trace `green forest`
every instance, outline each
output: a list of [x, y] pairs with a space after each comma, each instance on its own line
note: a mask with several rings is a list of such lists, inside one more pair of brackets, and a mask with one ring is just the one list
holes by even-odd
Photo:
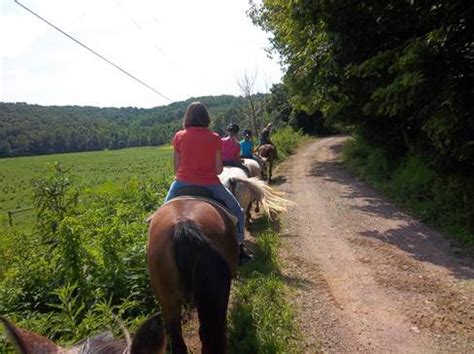
[[[190, 102], [197, 100], [204, 102], [208, 107], [213, 117], [213, 128], [220, 132], [224, 129], [226, 123], [232, 121], [238, 121], [245, 124], [245, 99], [241, 97], [222, 95], [194, 98], [164, 106], [148, 109], [132, 107], [118, 108], [107, 108], [72, 106], [48, 106], [32, 105], [24, 103], [0, 103], [0, 157], [11, 157], [72, 152], [93, 151], [143, 146], [156, 146], [168, 143], [176, 131], [181, 128], [183, 115]], [[263, 100], [264, 95], [255, 95], [257, 101]]]
[[423, 155], [439, 168], [468, 174], [474, 171], [473, 67], [474, 63], [473, 18], [474, 4], [462, 1], [290, 1], [268, 0], [259, 7], [254, 5], [249, 12], [255, 23], [271, 34], [272, 49], [278, 53], [286, 70], [284, 85], [294, 106], [307, 112], [322, 111], [330, 123], [353, 127], [367, 142], [381, 147], [395, 157], [410, 153]]

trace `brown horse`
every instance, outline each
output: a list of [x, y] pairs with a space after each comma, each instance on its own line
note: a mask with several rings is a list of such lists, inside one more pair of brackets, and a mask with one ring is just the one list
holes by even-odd
[[268, 183], [271, 183], [272, 174], [272, 170], [273, 164], [277, 157], [277, 152], [276, 147], [272, 144], [265, 144], [258, 147], [258, 155], [267, 160], [267, 164], [268, 172], [267, 174], [268, 178]]
[[[215, 354], [226, 353], [226, 322], [231, 280], [237, 269], [239, 254], [234, 221], [221, 207], [201, 199], [178, 198], [170, 201], [153, 214], [150, 220], [148, 243], [147, 248], [149, 275], [152, 288], [161, 306], [163, 318], [170, 337], [171, 350], [173, 354], [188, 352], [181, 331], [181, 310], [184, 303], [189, 300], [196, 305], [200, 324], [199, 334], [202, 342], [202, 354]], [[60, 347], [48, 339], [17, 327], [0, 315], [0, 322], [4, 323], [10, 338], [19, 354], [45, 353], [82, 354], [89, 353], [116, 354], [121, 353], [144, 354], [165, 353], [166, 339], [161, 323], [161, 315], [154, 315], [141, 325], [131, 343], [128, 331], [125, 336], [128, 340], [115, 340], [110, 337], [97, 336], [86, 340], [69, 349]]]
[[181, 332], [181, 308], [187, 299], [196, 303], [200, 325], [199, 333], [202, 344], [202, 353], [226, 353], [226, 321], [231, 279], [237, 270], [239, 254], [236, 233], [236, 225], [223, 209], [203, 200], [175, 199], [162, 206], [153, 216], [150, 223], [148, 245], [148, 264], [152, 289], [161, 305], [163, 317], [170, 336], [172, 353], [186, 353], [187, 351]]

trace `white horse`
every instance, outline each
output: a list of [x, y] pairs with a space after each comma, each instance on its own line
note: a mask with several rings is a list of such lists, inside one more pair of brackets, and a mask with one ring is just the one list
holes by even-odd
[[246, 166], [250, 173], [249, 177], [255, 177], [260, 178], [261, 176], [262, 170], [259, 163], [256, 161], [252, 159], [248, 158], [243, 158], [242, 161], [244, 165], [245, 166]]
[[256, 177], [261, 179], [265, 179], [266, 159], [261, 159], [264, 165], [262, 170], [262, 167], [258, 162], [253, 159], [247, 158], [243, 158], [243, 163], [248, 169], [250, 173], [250, 177]]
[[264, 213], [271, 219], [278, 213], [285, 211], [287, 207], [292, 203], [283, 197], [282, 193], [277, 191], [268, 185], [263, 181], [255, 177], [248, 178], [246, 174], [241, 168], [235, 167], [225, 167], [223, 172], [219, 176], [221, 181], [234, 195], [246, 212], [246, 227], [249, 228], [251, 216], [250, 212], [252, 203], [255, 202], [260, 202]]

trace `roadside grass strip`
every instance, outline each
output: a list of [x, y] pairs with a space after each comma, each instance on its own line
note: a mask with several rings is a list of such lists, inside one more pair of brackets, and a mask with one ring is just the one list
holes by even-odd
[[230, 353], [299, 353], [300, 334], [295, 321], [295, 314], [288, 301], [289, 290], [285, 285], [280, 269], [280, 265], [277, 254], [281, 243], [278, 234], [267, 220], [263, 220], [259, 226], [263, 229], [256, 237], [255, 252], [255, 259], [242, 267], [234, 284], [232, 299], [229, 315], [229, 345]]

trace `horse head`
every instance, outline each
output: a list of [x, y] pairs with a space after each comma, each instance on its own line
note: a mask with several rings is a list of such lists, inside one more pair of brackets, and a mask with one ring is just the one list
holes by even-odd
[[145, 321], [138, 329], [132, 341], [126, 327], [121, 327], [125, 337], [124, 339], [115, 339], [110, 332], [103, 332], [79, 342], [71, 348], [65, 348], [58, 345], [49, 339], [36, 333], [20, 328], [4, 317], [0, 315], [0, 321], [5, 326], [7, 337], [12, 344], [16, 352], [20, 354], [117, 354], [129, 353], [134, 354], [138, 353], [149, 354], [164, 353], [165, 347], [165, 338], [159, 314], [155, 314]]

